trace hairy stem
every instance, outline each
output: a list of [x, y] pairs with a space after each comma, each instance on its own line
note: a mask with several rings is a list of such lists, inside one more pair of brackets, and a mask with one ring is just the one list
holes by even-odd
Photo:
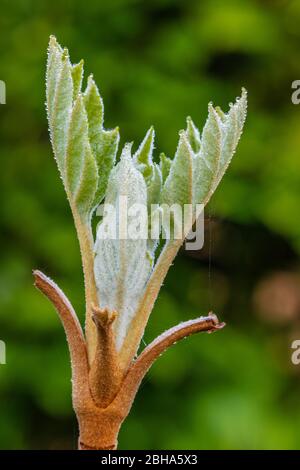
[[49, 278], [40, 271], [36, 270], [33, 273], [35, 280], [35, 286], [49, 299], [56, 309], [64, 328], [68, 342], [71, 360], [73, 389], [73, 396], [74, 408], [78, 402], [82, 403], [86, 401], [90, 395], [88, 380], [88, 374], [89, 368], [85, 341], [81, 326], [74, 310], [71, 304], [60, 288]]
[[119, 356], [120, 367], [124, 374], [126, 373], [132, 361], [136, 354], [150, 315], [162, 284], [171, 265], [183, 242], [184, 241], [180, 239], [167, 242], [157, 262], [154, 270], [151, 276], [139, 305], [139, 307], [131, 323]]
[[131, 406], [140, 384], [143, 378], [155, 360], [167, 349], [178, 341], [193, 334], [200, 332], [212, 332], [222, 329], [225, 325], [225, 323], [220, 323], [216, 315], [212, 313], [205, 317], [201, 317], [181, 323], [164, 332], [148, 345], [133, 363], [130, 368], [122, 384], [121, 388], [114, 402], [115, 406], [121, 406], [125, 409]]
[[92, 306], [98, 306], [98, 298], [96, 285], [94, 275], [94, 240], [90, 222], [89, 220], [83, 221], [75, 208], [71, 206], [79, 242], [82, 262], [84, 276], [86, 308], [85, 327], [85, 332], [87, 347], [89, 364], [91, 365], [94, 359], [97, 345], [97, 333], [95, 325], [92, 318], [93, 313]]

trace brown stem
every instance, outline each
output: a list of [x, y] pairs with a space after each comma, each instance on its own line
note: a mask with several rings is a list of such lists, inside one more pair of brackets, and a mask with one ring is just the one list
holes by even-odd
[[72, 366], [72, 377], [73, 405], [79, 424], [79, 450], [117, 449], [117, 439], [120, 427], [129, 412], [141, 381], [152, 364], [163, 351], [181, 339], [195, 333], [203, 331], [212, 332], [222, 328], [224, 324], [219, 322], [216, 316], [212, 314], [182, 323], [168, 330], [155, 339], [140, 355], [131, 365], [123, 380], [118, 365], [112, 330], [112, 325], [117, 313], [93, 307], [93, 317], [98, 335], [98, 342], [95, 356], [90, 372], [85, 341], [82, 330], [74, 309], [64, 294], [53, 281], [39, 271], [34, 271], [35, 283], [36, 287], [44, 293], [54, 305], [62, 321], [68, 341]]
[[80, 432], [78, 446], [80, 450], [101, 450], [116, 449], [119, 430], [122, 423], [126, 416], [122, 414], [121, 410], [111, 406], [104, 409], [100, 409], [91, 403], [86, 403], [86, 407], [76, 412], [79, 425]]
[[85, 401], [89, 398], [90, 394], [88, 382], [88, 371], [89, 369], [85, 341], [81, 326], [74, 310], [70, 302], [60, 288], [48, 277], [38, 270], [32, 271], [35, 279], [35, 285], [52, 303], [56, 309], [61, 320], [65, 331], [69, 347], [72, 368], [73, 396], [74, 406], [77, 406], [77, 402], [81, 403]]
[[224, 327], [224, 323], [219, 323], [217, 318], [214, 314], [182, 323], [168, 330], [158, 337], [146, 348], [132, 365], [123, 381], [117, 394], [113, 401], [104, 409], [95, 408], [87, 409], [85, 414], [81, 415], [79, 419], [81, 431], [80, 444], [80, 449], [115, 449], [117, 446], [117, 438], [120, 427], [130, 410], [141, 381], [149, 368], [158, 356], [169, 347], [181, 339], [195, 333], [203, 331], [212, 332], [220, 329]]
[[33, 273], [35, 280], [35, 285], [52, 303], [56, 309], [61, 320], [66, 334], [70, 352], [72, 369], [72, 387], [73, 405], [79, 424], [79, 449], [115, 449], [117, 446], [117, 438], [120, 426], [125, 417], [122, 409], [109, 406], [105, 408], [100, 408], [95, 402], [90, 391], [89, 380], [89, 367], [86, 346], [83, 332], [75, 312], [71, 304], [59, 287], [49, 278], [36, 269]]
[[95, 403], [101, 408], [105, 408], [110, 404], [117, 393], [121, 380], [121, 376], [117, 359], [117, 352], [115, 346], [114, 335], [112, 326], [117, 316], [115, 311], [109, 312], [109, 309], [101, 309], [93, 306], [93, 319], [97, 329], [98, 337], [97, 346], [94, 360], [91, 366], [89, 377], [90, 389]]
[[147, 346], [132, 365], [129, 370], [122, 384], [120, 391], [115, 400], [115, 406], [119, 403], [123, 408], [130, 407], [138, 390], [141, 381], [153, 363], [165, 350], [178, 341], [193, 334], [205, 331], [209, 333], [222, 329], [225, 325], [225, 323], [220, 323], [216, 315], [211, 313], [206, 317], [201, 317], [181, 323], [171, 328], [163, 333], [159, 336]]

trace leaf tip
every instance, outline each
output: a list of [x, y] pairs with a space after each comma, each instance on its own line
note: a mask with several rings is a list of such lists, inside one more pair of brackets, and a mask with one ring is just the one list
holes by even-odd
[[50, 35], [49, 40], [49, 48], [57, 47], [58, 45], [56, 38], [54, 35]]

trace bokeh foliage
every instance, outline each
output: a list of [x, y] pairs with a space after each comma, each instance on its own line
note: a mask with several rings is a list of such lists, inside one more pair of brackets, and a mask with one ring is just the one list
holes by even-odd
[[7, 365], [0, 365], [0, 448], [75, 448], [77, 431], [70, 400], [70, 370], [64, 334], [52, 306], [32, 287], [31, 269], [38, 267], [54, 278], [65, 291], [82, 317], [84, 302], [79, 253], [71, 216], [49, 144], [45, 108], [45, 65], [48, 36], [55, 33], [61, 43], [68, 46], [74, 62], [84, 57], [86, 72], [93, 72], [104, 100], [107, 127], [120, 126], [121, 142], [135, 140], [135, 149], [152, 123], [157, 133], [156, 149], [173, 156], [178, 138], [178, 130], [185, 126], [185, 116], [190, 116], [202, 128], [210, 99], [224, 107], [240, 93], [241, 85], [249, 91], [249, 113], [244, 134], [230, 169], [214, 197], [207, 214], [213, 218], [207, 223], [205, 247], [199, 254], [182, 252], [168, 276], [146, 332], [145, 342], [176, 322], [214, 310], [229, 324], [222, 332], [191, 338], [177, 345], [155, 364], [141, 388], [131, 413], [120, 434], [120, 449], [300, 448], [299, 367], [290, 363], [290, 345], [293, 338], [300, 337], [300, 302], [288, 317], [284, 317], [285, 305], [290, 303], [294, 292], [290, 287], [276, 293], [282, 302], [282, 315], [277, 322], [264, 316], [264, 301], [254, 301], [259, 283], [271, 273], [284, 270], [296, 276], [299, 269], [300, 225], [297, 215], [300, 195], [300, 108], [291, 104], [291, 81], [300, 78], [300, 3], [296, 0], [184, 0], [118, 0], [104, 1], [54, 0], [47, 2], [28, 0], [1, 1], [0, 77], [7, 85], [7, 105], [0, 106], [1, 190], [0, 338], [7, 344]]

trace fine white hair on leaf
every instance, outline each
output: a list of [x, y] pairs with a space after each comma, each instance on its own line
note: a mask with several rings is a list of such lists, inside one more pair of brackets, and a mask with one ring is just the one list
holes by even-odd
[[107, 307], [111, 310], [116, 310], [118, 314], [115, 324], [115, 334], [116, 348], [120, 350], [131, 322], [152, 270], [152, 260], [147, 247], [147, 239], [122, 239], [118, 237], [120, 224], [129, 223], [128, 212], [119, 209], [120, 197], [127, 197], [127, 210], [135, 204], [147, 205], [147, 188], [143, 176], [135, 167], [130, 152], [130, 145], [127, 144], [124, 149], [120, 161], [112, 171], [109, 180], [105, 203], [113, 206], [116, 211], [116, 218], [110, 220], [112, 224], [116, 223], [116, 237], [106, 237], [104, 231], [109, 229], [103, 220], [98, 227], [95, 248], [95, 261], [94, 266], [96, 283], [99, 295], [100, 307]]

